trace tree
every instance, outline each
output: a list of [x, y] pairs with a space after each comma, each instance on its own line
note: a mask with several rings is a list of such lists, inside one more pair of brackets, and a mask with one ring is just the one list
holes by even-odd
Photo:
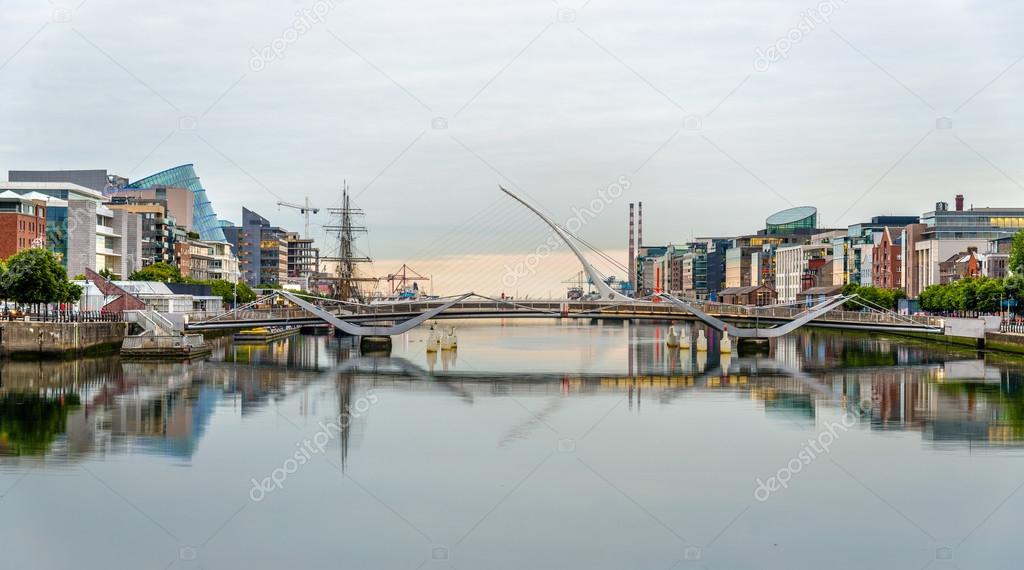
[[931, 285], [921, 292], [920, 299], [922, 309], [934, 312], [965, 311], [973, 311], [991, 313], [998, 312], [1001, 307], [1001, 301], [1008, 295], [1012, 296], [1013, 292], [1004, 281], [985, 277], [960, 279], [946, 284]]
[[153, 281], [177, 283], [184, 282], [178, 267], [164, 262], [158, 262], [142, 268], [134, 272], [129, 276], [129, 280], [136, 281]]
[[[33, 248], [20, 251], [8, 258], [0, 289], [5, 293], [5, 297], [25, 304], [59, 302], [69, 297], [70, 291], [67, 287], [68, 283], [66, 271], [52, 252], [42, 248]], [[82, 292], [78, 287], [78, 296]]]
[[[236, 289], [234, 284], [225, 280], [214, 280], [205, 282], [211, 286], [212, 294], [221, 296], [225, 303], [230, 303], [234, 302]], [[250, 287], [246, 283], [239, 281], [237, 284], [237, 299], [239, 303], [246, 303], [256, 300], [256, 295]]]
[[59, 301], [66, 303], [75, 303], [79, 301], [83, 293], [83, 287], [77, 284], [67, 281], [63, 285], [62, 297]]
[[1024, 230], [1019, 230], [1012, 238], [1011, 246], [1008, 258], [1008, 269], [1011, 274], [1024, 274]]
[[1005, 294], [1003, 282], [997, 279], [982, 278], [978, 283], [977, 289], [975, 297], [976, 301], [975, 310], [983, 312], [992, 313], [1001, 311], [1001, 303]]
[[867, 286], [862, 286], [855, 283], [848, 283], [842, 288], [842, 295], [851, 295], [855, 294], [859, 297], [844, 304], [844, 308], [851, 310], [860, 310], [865, 308], [865, 305], [874, 309], [881, 308], [892, 310], [896, 309], [898, 300], [906, 297], [905, 292], [900, 289], [890, 289]]

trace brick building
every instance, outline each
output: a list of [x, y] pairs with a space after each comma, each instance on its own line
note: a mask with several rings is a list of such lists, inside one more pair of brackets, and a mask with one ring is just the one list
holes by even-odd
[[872, 286], [890, 289], [903, 288], [902, 273], [902, 237], [900, 233], [894, 241], [890, 230], [887, 226], [883, 231], [879, 243], [872, 248]]
[[8, 191], [0, 193], [0, 258], [6, 259], [19, 251], [34, 247], [46, 247], [46, 207], [44, 201]]

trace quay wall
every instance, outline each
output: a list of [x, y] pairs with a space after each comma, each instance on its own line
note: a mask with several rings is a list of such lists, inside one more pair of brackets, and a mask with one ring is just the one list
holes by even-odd
[[119, 347], [127, 334], [128, 324], [123, 322], [102, 322], [62, 323], [19, 321], [0, 321], [0, 354], [7, 356], [34, 355], [60, 356], [82, 354], [88, 352]]

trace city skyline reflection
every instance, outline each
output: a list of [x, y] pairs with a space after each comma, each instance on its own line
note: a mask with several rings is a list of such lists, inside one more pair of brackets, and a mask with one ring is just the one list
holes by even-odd
[[[662, 326], [628, 324], [616, 327], [502, 327], [480, 322], [463, 327], [461, 352], [425, 353], [416, 330], [402, 339], [391, 357], [361, 357], [351, 340], [320, 336], [296, 336], [264, 346], [236, 345], [228, 338], [217, 339], [213, 358], [195, 363], [128, 362], [114, 357], [42, 362], [4, 362], [0, 367], [0, 457], [19, 456], [69, 460], [96, 455], [150, 454], [188, 463], [197, 452], [218, 415], [241, 418], [270, 412], [295, 425], [345, 411], [357, 393], [378, 389], [442, 395], [471, 405], [479, 398], [530, 396], [551, 399], [521, 426], [510, 428], [505, 437], [518, 438], [522, 429], [561, 411], [578, 398], [624, 393], [628, 410], [638, 413], [651, 406], [666, 405], [695, 393], [732, 394], [755, 401], [767, 417], [812, 426], [823, 409], [857, 412], [871, 431], [917, 431], [927, 444], [1015, 448], [1024, 443], [1024, 368], [1008, 359], [887, 338], [809, 330], [775, 340], [766, 355], [717, 354], [717, 336], [710, 334], [710, 353], [665, 348]], [[555, 335], [599, 335], [600, 366], [553, 373], [543, 363], [548, 359], [567, 361], [571, 352], [585, 363], [595, 349], [593, 338], [532, 357], [536, 372], [510, 370], [504, 357], [554, 331]], [[346, 428], [339, 439], [342, 466], [348, 461], [350, 429]], [[296, 409], [295, 415], [279, 411], [284, 404]]]

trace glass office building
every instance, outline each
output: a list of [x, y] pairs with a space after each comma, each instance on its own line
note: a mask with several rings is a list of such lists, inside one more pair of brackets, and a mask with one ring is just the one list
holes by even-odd
[[133, 182], [129, 184], [127, 188], [137, 188], [176, 187], [186, 188], [192, 191], [194, 195], [193, 218], [192, 222], [194, 230], [198, 232], [202, 240], [206, 241], [227, 242], [219, 221], [205, 190], [202, 186], [192, 164], [187, 164], [172, 168]]
[[784, 234], [797, 234], [812, 233], [817, 227], [817, 209], [810, 206], [804, 206], [787, 209], [776, 213], [768, 217], [766, 221], [766, 233], [771, 235]]
[[925, 213], [920, 221], [927, 226], [923, 233], [923, 239], [952, 240], [993, 240], [1012, 236], [1024, 227], [1024, 208], [972, 208], [968, 210], [949, 210], [944, 203], [940, 203], [935, 211]]

